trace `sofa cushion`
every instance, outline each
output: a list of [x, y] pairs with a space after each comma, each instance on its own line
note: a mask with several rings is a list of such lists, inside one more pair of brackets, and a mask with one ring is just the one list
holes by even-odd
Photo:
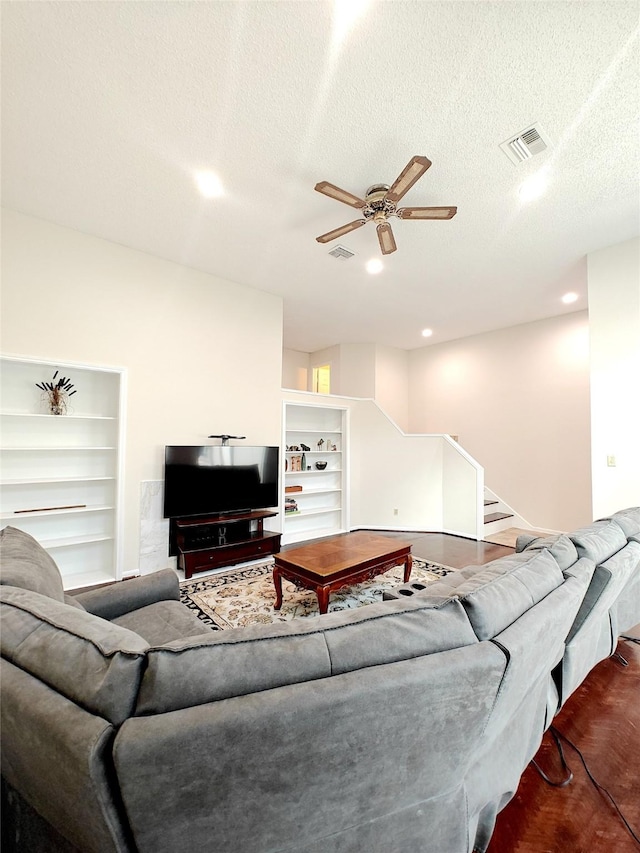
[[628, 538], [632, 536], [640, 534], [640, 507], [632, 507], [617, 512], [611, 517], [621, 528]]
[[529, 552], [507, 556], [488, 564], [455, 589], [455, 595], [459, 597], [479, 640], [487, 640], [494, 637], [563, 582], [563, 575], [555, 559], [548, 550]]
[[331, 613], [316, 619], [299, 619], [288, 622], [215, 632], [151, 649], [148, 654], [148, 665], [143, 677], [136, 713], [140, 715], [165, 712], [340, 674], [478, 643], [460, 602], [455, 599], [434, 604], [426, 602], [420, 595], [411, 598]]
[[548, 549], [551, 553], [560, 567], [561, 571], [565, 571], [578, 560], [578, 554], [575, 546], [567, 534], [557, 534], [547, 537], [529, 537], [525, 535], [519, 536], [516, 542], [516, 552], [521, 552], [527, 550], [539, 550]]
[[616, 521], [609, 519], [595, 522], [570, 534], [570, 538], [575, 545], [580, 557], [586, 557], [594, 561], [597, 565], [602, 563], [622, 548], [627, 544], [627, 538], [620, 526]]
[[1, 654], [16, 666], [30, 673], [85, 709], [117, 725], [130, 715], [136, 699], [148, 644], [136, 634], [77, 608], [58, 602], [38, 593], [4, 585], [0, 588]]
[[62, 579], [56, 563], [34, 538], [22, 530], [7, 525], [0, 533], [0, 583], [29, 590], [59, 601], [64, 602], [64, 593]]
[[171, 600], [167, 600], [154, 603], [130, 612], [112, 620], [113, 623], [132, 631], [144, 638], [150, 645], [159, 646], [172, 641], [205, 633], [209, 628], [195, 614], [179, 601]]
[[180, 597], [178, 576], [173, 569], [167, 568], [144, 575], [128, 579], [102, 587], [97, 587], [76, 594], [75, 598], [87, 611], [110, 621], [114, 621], [124, 615], [161, 601], [170, 600], [178, 601]]

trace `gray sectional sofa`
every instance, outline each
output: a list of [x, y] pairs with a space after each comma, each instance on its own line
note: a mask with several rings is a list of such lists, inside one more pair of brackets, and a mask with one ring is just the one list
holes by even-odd
[[1, 532], [2, 764], [6, 850], [167, 853], [186, 850], [234, 853], [467, 853], [486, 850], [497, 814], [510, 798], [555, 714], [592, 665], [612, 651], [620, 626], [639, 620], [640, 508], [566, 537], [520, 543], [521, 552], [486, 565], [462, 570], [425, 589], [401, 588], [390, 601], [311, 619], [221, 632], [210, 631], [179, 603], [177, 577], [169, 570], [75, 596], [65, 595], [56, 565], [32, 537], [11, 527]]

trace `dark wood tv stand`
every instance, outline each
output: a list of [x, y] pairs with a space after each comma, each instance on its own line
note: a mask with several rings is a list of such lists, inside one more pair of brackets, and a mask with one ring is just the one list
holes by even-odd
[[264, 531], [264, 519], [276, 516], [278, 512], [267, 510], [256, 510], [220, 515], [176, 518], [172, 520], [172, 539], [174, 535], [178, 558], [178, 568], [184, 570], [187, 580], [195, 573], [271, 555], [279, 552], [281, 533]]

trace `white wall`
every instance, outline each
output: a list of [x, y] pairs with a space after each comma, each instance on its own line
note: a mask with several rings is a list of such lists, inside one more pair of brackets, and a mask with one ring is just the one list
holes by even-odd
[[458, 434], [461, 445], [485, 468], [485, 483], [533, 526], [567, 531], [591, 521], [589, 365], [588, 358], [588, 315], [583, 311], [411, 351], [409, 358], [410, 405], [409, 422], [410, 432]]
[[339, 385], [332, 386], [332, 392], [345, 396], [369, 398], [375, 398], [375, 344], [342, 344], [339, 349], [340, 353], [339, 364], [340, 370]]
[[226, 432], [246, 435], [248, 444], [280, 444], [282, 353], [282, 303], [279, 297], [254, 290], [117, 245], [10, 211], [2, 212], [2, 350], [7, 354], [128, 368], [126, 452], [124, 571], [137, 567], [141, 481], [162, 479], [165, 444], [201, 444], [210, 433]]
[[442, 485], [443, 449], [444, 439], [438, 436], [404, 435], [385, 415], [373, 401], [361, 400], [352, 405], [350, 459], [351, 485], [351, 523], [353, 527], [372, 527], [414, 530], [443, 530]]
[[[591, 420], [592, 442], [593, 518], [603, 517], [624, 507], [640, 505], [640, 240], [635, 239], [588, 255], [588, 282], [591, 349]], [[616, 467], [607, 466], [607, 456], [615, 456]]]
[[283, 353], [282, 380], [282, 388], [303, 391], [310, 390], [311, 377], [310, 360], [309, 354], [295, 350], [284, 348]]
[[375, 389], [374, 398], [379, 405], [402, 430], [407, 432], [409, 425], [409, 351], [387, 346], [375, 345]]

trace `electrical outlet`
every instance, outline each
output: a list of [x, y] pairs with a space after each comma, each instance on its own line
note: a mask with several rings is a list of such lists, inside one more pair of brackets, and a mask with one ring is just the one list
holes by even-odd
[[608, 455], [607, 458], [607, 466], [610, 467], [616, 467], [616, 459], [614, 455]]
[[398, 508], [394, 508], [393, 510], [393, 514], [394, 516], [398, 516], [399, 512]]

